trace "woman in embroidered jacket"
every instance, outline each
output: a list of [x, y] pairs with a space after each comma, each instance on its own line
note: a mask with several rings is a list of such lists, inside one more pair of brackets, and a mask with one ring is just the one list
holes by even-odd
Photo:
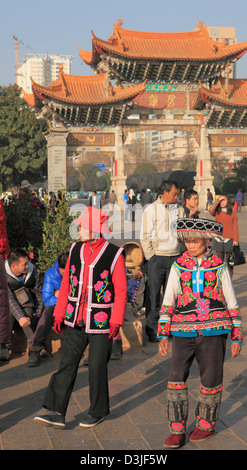
[[227, 335], [231, 334], [231, 350], [233, 358], [240, 353], [242, 338], [241, 313], [239, 309], [229, 271], [225, 263], [211, 252], [208, 246], [210, 239], [220, 236], [223, 230], [222, 224], [212, 221], [200, 219], [178, 219], [177, 223], [173, 228], [179, 239], [185, 243], [187, 251], [180, 256], [172, 266], [161, 309], [157, 336], [160, 340], [159, 351], [162, 356], [166, 356], [168, 351], [168, 341], [169, 335], [173, 335], [172, 348], [172, 358], [167, 390], [168, 397], [167, 404], [169, 429], [171, 433], [165, 442], [165, 447], [176, 448], [184, 444], [185, 438], [186, 423], [188, 412], [188, 392], [186, 382], [193, 359], [196, 358], [199, 367], [201, 384], [196, 411], [196, 426], [189, 439], [193, 442], [197, 442], [213, 436], [221, 402], [224, 359]]
[[123, 253], [123, 249], [107, 242], [101, 234], [109, 234], [110, 230], [107, 223], [108, 215], [105, 211], [92, 207], [88, 207], [76, 222], [80, 227], [80, 242], [74, 243], [71, 247], [54, 313], [54, 330], [60, 335], [64, 324], [66, 325], [64, 346], [59, 369], [51, 378], [45, 397], [43, 407], [49, 410], [48, 414], [34, 418], [39, 424], [65, 427], [65, 415], [76, 377], [79, 363], [84, 351], [89, 343], [89, 357], [88, 362], [90, 407], [88, 412], [78, 425], [85, 427], [91, 427], [97, 425], [109, 412], [109, 400], [107, 370], [107, 364], [110, 358], [113, 338], [117, 335], [124, 320], [127, 298], [127, 287], [125, 263]]

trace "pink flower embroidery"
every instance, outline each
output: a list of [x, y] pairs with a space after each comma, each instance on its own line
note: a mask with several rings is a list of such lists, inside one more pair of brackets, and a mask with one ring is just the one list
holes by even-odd
[[196, 311], [197, 313], [204, 312], [209, 312], [209, 308], [208, 307], [210, 303], [211, 302], [207, 299], [198, 299], [197, 302], [197, 307]]
[[220, 311], [214, 311], [213, 313], [212, 311], [212, 316], [214, 319], [217, 318], [222, 318], [224, 316], [224, 312]]
[[111, 298], [111, 295], [110, 291], [106, 290], [108, 291], [105, 291], [104, 301], [106, 302], [110, 302]]
[[212, 286], [209, 286], [205, 287], [203, 291], [203, 295], [206, 295], [206, 293], [213, 290]]
[[201, 265], [203, 268], [207, 269], [211, 267], [211, 262], [208, 258], [207, 260], [204, 260]]
[[238, 316], [239, 312], [237, 309], [230, 309], [229, 312], [231, 317], [235, 317]]
[[173, 317], [173, 321], [179, 322], [183, 322], [184, 320], [184, 318], [182, 314], [178, 314]]
[[182, 256], [178, 258], [177, 261], [177, 262], [183, 266], [185, 265], [186, 261], [186, 257], [184, 256]]
[[174, 428], [174, 431], [178, 431], [177, 432], [182, 430], [183, 428], [183, 424], [181, 423], [173, 423], [171, 425], [173, 430]]
[[213, 300], [217, 300], [219, 296], [219, 292], [217, 290], [213, 290], [211, 293], [211, 297]]
[[98, 291], [101, 289], [104, 284], [103, 281], [98, 281], [94, 286], [95, 290]]
[[71, 268], [73, 274], [74, 274], [76, 270], [75, 265], [72, 265]]
[[196, 264], [194, 260], [190, 259], [187, 261], [186, 260], [185, 266], [186, 264], [186, 268], [190, 269], [194, 269], [193, 268]]
[[190, 272], [188, 272], [184, 271], [181, 275], [181, 279], [184, 281], [189, 281], [191, 279], [192, 275]]
[[209, 320], [209, 316], [208, 313], [207, 313], [203, 312], [205, 313], [200, 313], [197, 318], [198, 318], [199, 321], [204, 321]]
[[197, 318], [195, 314], [189, 314], [191, 315], [186, 315], [186, 321], [191, 322], [197, 321], [196, 320]]
[[107, 320], [108, 316], [105, 312], [101, 311], [94, 315], [94, 319], [98, 322], [103, 322]]
[[73, 279], [74, 286], [77, 286], [78, 284], [78, 280], [76, 276], [74, 276]]
[[104, 327], [107, 324], [108, 316], [104, 311], [101, 311], [94, 315], [94, 321], [96, 326], [100, 328]]
[[192, 293], [192, 289], [189, 287], [187, 286], [183, 288], [183, 293], [186, 294]]
[[183, 302], [183, 304], [186, 305], [190, 302], [190, 298], [189, 295], [185, 294], [182, 296]]
[[216, 276], [214, 272], [210, 271], [209, 271], [205, 273], [205, 277], [208, 281], [212, 281], [216, 279]]
[[170, 324], [166, 322], [161, 322], [158, 324], [157, 335], [158, 336], [160, 336], [165, 335], [163, 336], [168, 336], [170, 332]]
[[222, 260], [218, 257], [214, 255], [211, 257], [212, 263], [212, 265], [216, 266], [220, 264], [222, 264]]
[[66, 312], [70, 314], [74, 311], [74, 307], [70, 304], [68, 304], [67, 307], [66, 311], [68, 311]]
[[100, 275], [101, 279], [105, 279], [108, 275], [110, 273], [106, 270], [104, 270]]
[[210, 430], [212, 427], [210, 423], [205, 420], [201, 419], [198, 416], [199, 420], [199, 425], [202, 429], [206, 430]]
[[237, 340], [242, 340], [242, 329], [237, 327], [233, 327], [231, 334], [231, 338], [232, 340], [239, 339]]
[[167, 308], [167, 312], [172, 315], [174, 311], [174, 307], [170, 307], [172, 306], [168, 307]]

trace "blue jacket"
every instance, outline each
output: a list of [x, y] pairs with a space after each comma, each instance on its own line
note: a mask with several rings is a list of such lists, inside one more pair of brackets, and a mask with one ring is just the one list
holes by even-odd
[[57, 297], [53, 295], [55, 291], [60, 289], [61, 282], [62, 280], [62, 276], [59, 271], [58, 262], [56, 261], [54, 265], [46, 271], [44, 279], [44, 285], [43, 283], [42, 293], [43, 301], [46, 307], [49, 306], [55, 305], [57, 301]]

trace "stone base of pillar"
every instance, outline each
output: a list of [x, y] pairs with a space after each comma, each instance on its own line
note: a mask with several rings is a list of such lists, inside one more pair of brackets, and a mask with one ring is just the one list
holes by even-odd
[[126, 176], [122, 175], [124, 176], [111, 177], [111, 182], [110, 193], [113, 189], [117, 197], [117, 204], [122, 211], [124, 208], [124, 192], [126, 188], [126, 183], [125, 185], [126, 177]]
[[200, 211], [204, 211], [206, 210], [207, 198], [207, 189], [209, 188], [212, 194], [213, 194], [213, 198], [215, 198], [215, 193], [213, 183], [213, 178], [211, 177], [195, 177], [195, 185], [193, 189], [198, 192], [199, 200], [199, 209]]

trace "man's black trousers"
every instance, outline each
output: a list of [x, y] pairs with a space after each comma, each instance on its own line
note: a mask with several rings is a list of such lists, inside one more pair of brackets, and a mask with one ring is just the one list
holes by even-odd
[[[162, 256], [154, 255], [148, 262], [148, 284], [150, 300], [150, 311], [145, 312], [147, 316], [146, 320], [146, 324], [153, 332], [156, 336], [157, 331], [159, 316], [160, 309], [166, 286], [171, 267], [173, 263], [177, 258], [179, 256]], [[163, 288], [163, 292], [161, 292], [161, 288]]]

